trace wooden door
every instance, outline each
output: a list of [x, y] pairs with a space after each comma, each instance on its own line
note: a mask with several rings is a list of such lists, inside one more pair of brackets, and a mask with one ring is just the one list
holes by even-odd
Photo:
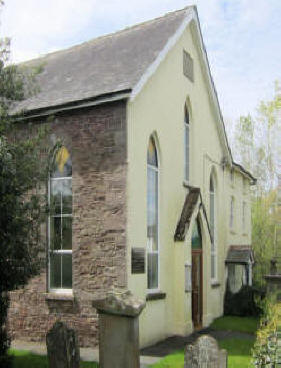
[[202, 250], [192, 250], [192, 317], [194, 328], [198, 328], [202, 326]]

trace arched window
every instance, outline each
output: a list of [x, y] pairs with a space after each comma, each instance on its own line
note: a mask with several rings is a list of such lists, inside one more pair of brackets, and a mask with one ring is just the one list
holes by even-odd
[[217, 255], [216, 234], [216, 199], [215, 184], [214, 179], [212, 174], [210, 178], [209, 192], [209, 196], [210, 222], [210, 228], [212, 237], [211, 252], [211, 279], [214, 279], [213, 280], [217, 278]]
[[185, 104], [184, 111], [184, 144], [185, 160], [185, 164], [184, 177], [186, 181], [189, 181], [190, 177], [190, 150], [189, 146], [190, 136], [190, 118], [188, 109], [186, 105]]
[[158, 227], [158, 176], [159, 172], [158, 161], [157, 149], [156, 148], [155, 141], [152, 136], [149, 141], [147, 156], [147, 267], [148, 289], [158, 289], [159, 279], [158, 273], [159, 268]]
[[72, 164], [70, 155], [66, 147], [62, 146], [58, 151], [55, 158], [54, 167], [50, 175], [49, 186], [49, 202], [50, 206], [49, 225], [49, 289], [55, 291], [59, 289], [59, 291], [72, 289]]

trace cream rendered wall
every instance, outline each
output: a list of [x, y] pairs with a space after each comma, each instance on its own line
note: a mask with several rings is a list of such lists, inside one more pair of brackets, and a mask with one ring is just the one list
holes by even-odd
[[[150, 135], [154, 134], [158, 148], [159, 160], [159, 237], [160, 261], [159, 290], [166, 293], [166, 298], [162, 300], [148, 301], [145, 309], [140, 318], [140, 342], [142, 347], [173, 334], [186, 334], [192, 331], [191, 308], [191, 293], [184, 292], [184, 264], [187, 260], [191, 264], [191, 231], [195, 215], [193, 217], [191, 226], [184, 242], [174, 242], [174, 234], [182, 209], [187, 191], [183, 184], [184, 178], [184, 105], [188, 97], [190, 102], [191, 116], [190, 147], [191, 151], [190, 184], [201, 188], [203, 199], [208, 212], [210, 172], [214, 169], [216, 180], [217, 216], [218, 272], [217, 285], [212, 285], [210, 278], [210, 240], [204, 218], [201, 216], [203, 239], [203, 324], [207, 325], [223, 312], [223, 299], [225, 276], [225, 267], [224, 262], [227, 249], [226, 245], [228, 234], [228, 220], [225, 196], [226, 175], [220, 163], [224, 154], [220, 143], [211, 103], [200, 65], [197, 51], [188, 26], [184, 33], [134, 100], [128, 102], [127, 108], [128, 160], [127, 187], [127, 250], [128, 288], [136, 295], [145, 299], [147, 292], [147, 274], [131, 274], [131, 247], [146, 247], [146, 186], [147, 170], [146, 166], [147, 148]], [[194, 62], [194, 84], [183, 75], [183, 49], [190, 53]]]

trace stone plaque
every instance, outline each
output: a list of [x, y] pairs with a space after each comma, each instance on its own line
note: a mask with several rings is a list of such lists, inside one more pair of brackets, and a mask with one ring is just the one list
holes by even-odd
[[138, 248], [134, 247], [136, 248], [132, 248], [131, 255], [131, 270], [132, 274], [140, 274], [145, 273], [145, 249], [143, 248]]

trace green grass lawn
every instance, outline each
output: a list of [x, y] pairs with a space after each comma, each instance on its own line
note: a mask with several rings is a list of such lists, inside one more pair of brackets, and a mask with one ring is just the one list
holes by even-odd
[[[228, 353], [228, 368], [248, 368], [251, 360], [251, 350], [254, 344], [254, 335], [253, 338], [247, 339], [230, 338], [218, 341], [220, 348], [226, 349]], [[254, 334], [256, 332], [259, 322], [257, 318], [239, 317], [233, 316], [228, 316], [226, 317], [222, 317], [215, 320], [210, 327], [217, 330], [222, 330], [244, 332]], [[184, 352], [183, 350], [167, 356], [159, 362], [151, 366], [154, 368], [183, 368], [184, 364]]]
[[[14, 368], [48, 368], [47, 357], [33, 354], [27, 351], [20, 351], [12, 349], [11, 349], [9, 353], [14, 356], [13, 367]], [[81, 364], [81, 368], [96, 368], [98, 367], [97, 363], [87, 362], [82, 362]]]
[[244, 317], [228, 316], [224, 316], [226, 317], [221, 317], [216, 319], [211, 325], [210, 327], [216, 330], [223, 330], [234, 331], [245, 332], [254, 334], [256, 331], [258, 327], [259, 321], [259, 319], [254, 317]]
[[[225, 339], [224, 341], [220, 341], [219, 344], [220, 348], [226, 349], [228, 353], [228, 368], [247, 368], [251, 360], [251, 350], [254, 344], [254, 340], [240, 339]], [[170, 355], [169, 355], [151, 367], [155, 368], [183, 368], [184, 364], [184, 352], [183, 350]]]

